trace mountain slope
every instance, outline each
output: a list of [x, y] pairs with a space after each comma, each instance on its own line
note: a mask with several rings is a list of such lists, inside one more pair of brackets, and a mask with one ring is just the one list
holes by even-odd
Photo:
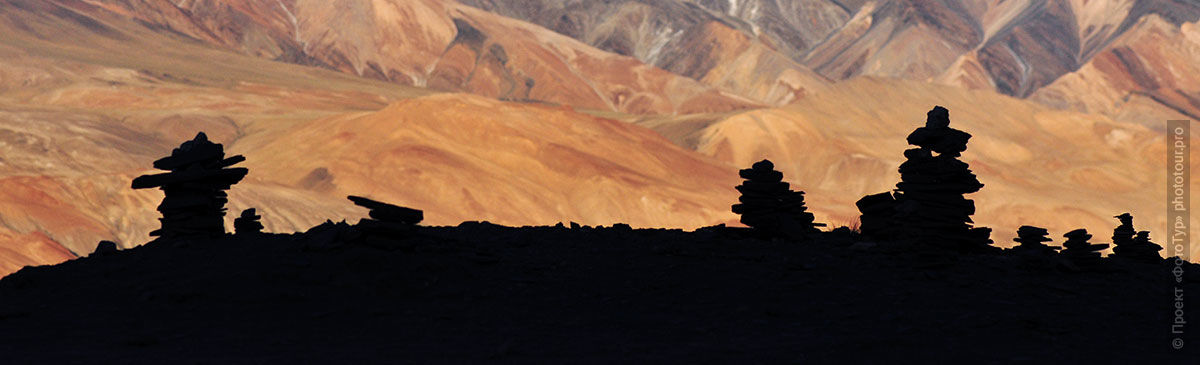
[[[0, 99], [0, 219], [0, 272], [9, 273], [23, 266], [53, 263], [93, 251], [98, 240], [115, 240], [125, 247], [142, 244], [157, 224], [154, 208], [161, 199], [161, 192], [129, 190], [130, 179], [148, 170], [151, 162], [200, 130], [227, 144], [250, 147], [293, 123], [345, 112], [379, 109], [391, 100], [422, 95], [429, 92], [313, 68], [295, 66], [227, 52], [147, 28], [125, 18], [115, 17], [98, 24], [64, 11], [39, 11], [52, 4], [31, 2], [22, 4], [0, 2]], [[249, 181], [232, 193], [232, 209], [253, 205], [272, 205], [276, 210], [264, 223], [272, 230], [295, 230], [335, 216], [351, 216], [357, 211], [338, 201], [335, 205], [311, 192]], [[17, 5], [44, 7], [18, 9]]]
[[1157, 16], [1149, 16], [1134, 25], [1108, 48], [1078, 70], [1066, 75], [1033, 94], [1030, 99], [1060, 108], [1107, 115], [1117, 119], [1143, 124], [1153, 129], [1162, 130], [1170, 119], [1200, 119], [1200, 67], [1196, 61], [1200, 58], [1200, 29], [1197, 22], [1176, 26]]
[[793, 59], [791, 44], [802, 36], [788, 33], [788, 40], [763, 38], [749, 30], [756, 26], [736, 17], [711, 11], [695, 3], [675, 1], [549, 1], [462, 0], [465, 4], [506, 16], [528, 21], [602, 49], [631, 57], [718, 88], [768, 104], [782, 105], [819, 91], [830, 82]]
[[[500, 14], [531, 18], [579, 41], [541, 27], [446, 0], [395, 1], [101, 0], [0, 0], [0, 188], [1, 272], [89, 253], [100, 239], [117, 240], [124, 248], [142, 243], [156, 224], [158, 191], [129, 191], [129, 179], [149, 171], [150, 162], [202, 129], [233, 152], [250, 156], [251, 174], [231, 192], [231, 211], [259, 207], [269, 231], [287, 232], [331, 218], [362, 216], [342, 196], [364, 193], [426, 210], [435, 225], [482, 218], [515, 225], [573, 220], [587, 224], [630, 223], [639, 226], [695, 227], [731, 221], [737, 170], [761, 158], [775, 159], [789, 180], [805, 191], [820, 220], [836, 225], [853, 223], [856, 198], [892, 188], [905, 136], [934, 104], [950, 107], [953, 121], [976, 136], [966, 157], [985, 184], [977, 222], [998, 228], [993, 238], [1004, 244], [1018, 224], [1048, 225], [1055, 233], [1083, 225], [1098, 234], [1112, 228], [1111, 215], [1131, 209], [1146, 228], [1160, 233], [1161, 134], [1111, 120], [1141, 122], [1197, 115], [1197, 53], [1193, 3], [1164, 1], [1020, 1], [956, 3], [912, 0], [879, 2], [679, 1], [544, 2], [492, 2]], [[865, 76], [874, 73], [929, 79], [982, 91]], [[765, 102], [794, 104], [783, 108], [745, 111], [755, 104], [731, 92]], [[1061, 111], [997, 94], [997, 87], [1057, 108], [1091, 113]], [[651, 132], [609, 120], [628, 120], [656, 130], [684, 149], [676, 148]], [[834, 84], [804, 67], [806, 59], [834, 78], [853, 77]], [[790, 11], [772, 15], [775, 8], [815, 15], [809, 25]], [[434, 88], [475, 92], [433, 96]]]
[[[112, 19], [102, 33], [81, 24], [78, 19], [53, 14], [21, 14], [8, 6], [0, 19], [0, 27], [6, 36], [0, 39], [0, 131], [3, 155], [0, 177], [10, 193], [0, 196], [0, 231], [5, 237], [0, 245], [19, 252], [35, 246], [52, 252], [88, 253], [100, 239], [116, 240], [126, 247], [142, 243], [156, 223], [157, 192], [128, 190], [130, 180], [171, 147], [202, 129], [220, 141], [249, 143], [295, 121], [382, 107], [389, 100], [429, 93], [424, 91], [307, 67], [300, 67], [229, 53], [169, 36], [120, 19]], [[256, 192], [247, 198], [234, 191], [235, 209], [243, 200], [275, 202], [280, 210], [276, 217], [267, 217], [267, 225], [276, 229], [294, 229], [326, 219], [311, 212], [314, 207], [347, 213], [351, 210], [322, 203], [311, 194], [271, 185], [263, 188], [249, 183], [246, 188]], [[0, 270], [11, 271], [23, 265], [59, 261], [29, 256]], [[46, 242], [63, 245], [61, 250]]]
[[[622, 222], [641, 227], [675, 227], [692, 228], [737, 220], [727, 207], [736, 197], [737, 172], [731, 167], [694, 155], [649, 130], [624, 123], [584, 115], [568, 109], [506, 103], [468, 94], [432, 96], [398, 102], [377, 112], [350, 114], [301, 124], [268, 145], [246, 153], [252, 174], [325, 193], [336, 199], [351, 194], [363, 194], [424, 210], [429, 224], [456, 224], [464, 220], [483, 220], [512, 225], [552, 224], [569, 220], [591, 225]], [[259, 210], [271, 215], [270, 206]]]
[[[410, 199], [418, 196], [402, 187], [387, 191], [377, 178], [393, 171], [348, 170], [330, 163], [325, 175], [301, 167], [327, 160], [280, 149], [281, 140], [296, 142], [296, 132], [320, 130], [322, 122], [369, 119], [385, 127], [396, 111], [365, 118], [397, 101], [428, 95], [431, 91], [328, 70], [268, 60], [153, 27], [120, 13], [93, 7], [96, 2], [2, 2], [0, 11], [0, 104], [0, 185], [8, 192], [0, 196], [0, 274], [25, 266], [52, 263], [93, 251], [98, 240], [114, 240], [126, 248], [148, 241], [148, 232], [157, 226], [159, 191], [134, 191], [128, 188], [133, 177], [150, 172], [151, 162], [202, 130], [233, 153], [251, 157], [252, 172], [230, 192], [230, 212], [258, 207], [268, 231], [289, 232], [329, 219], [362, 217], [364, 213], [344, 200], [344, 192]], [[520, 170], [488, 169], [480, 173], [427, 164], [423, 187], [436, 189], [462, 184], [445, 202], [426, 195], [413, 204], [430, 212], [431, 221], [447, 223], [486, 218], [515, 223], [549, 223], [572, 220], [594, 224], [624, 221], [637, 224], [693, 227], [733, 220], [724, 200], [732, 200], [734, 169], [680, 149], [643, 129], [537, 104], [502, 102], [459, 94], [421, 101], [428, 108], [408, 116], [428, 128], [452, 126], [461, 130], [489, 130], [487, 137], [546, 147], [511, 156], [526, 167], [547, 162], [542, 178], [525, 177]], [[421, 114], [440, 115], [460, 103], [488, 105], [496, 110], [469, 109], [483, 118], [458, 113], [453, 120], [428, 119]], [[489, 146], [488, 142], [457, 139], [468, 134], [444, 133], [442, 141], [461, 148]], [[392, 146], [377, 143], [344, 161], [394, 152]], [[501, 204], [501, 191], [530, 202], [531, 215], [522, 215], [525, 205]], [[406, 157], [411, 163], [426, 146], [434, 153], [458, 154], [425, 144]], [[485, 205], [458, 205], [468, 193]], [[564, 135], [557, 130], [588, 131], [592, 137]], [[470, 157], [485, 165], [487, 155], [477, 149]], [[289, 165], [268, 166], [286, 159], [302, 159]], [[594, 186], [573, 194], [576, 185]], [[548, 197], [542, 190], [559, 191]]]
[[[905, 0], [870, 1], [691, 0], [545, 1], [463, 0], [466, 4], [532, 22], [612, 52], [629, 55], [676, 73], [771, 104], [782, 105], [799, 99], [761, 90], [779, 86], [767, 80], [739, 77], [736, 83], [723, 82], [722, 75], [765, 75], [769, 78], [789, 79], [778, 71], [783, 63], [792, 75], [809, 75], [810, 69], [830, 80], [845, 80], [861, 75], [899, 78], [986, 89], [1023, 98], [1091, 61], [1095, 56], [1114, 47], [1112, 43], [1147, 18], [1156, 17], [1176, 26], [1200, 19], [1200, 3], [1180, 0], [1019, 0], [997, 1]], [[798, 90], [817, 91], [824, 89], [819, 77], [805, 76], [786, 83]], [[786, 59], [792, 62], [745, 62], [728, 54], [751, 51], [757, 59]], [[1176, 42], [1147, 43], [1148, 48], [1172, 48]]]
[[983, 90], [969, 90], [894, 79], [860, 78], [837, 84], [825, 92], [786, 107], [744, 112], [676, 125], [661, 121], [642, 122], [703, 153], [736, 166], [745, 166], [769, 157], [797, 189], [806, 190], [809, 206], [820, 220], [838, 224], [851, 224], [859, 214], [853, 203], [864, 195], [893, 190], [906, 146], [905, 136], [924, 123], [924, 113], [937, 104], [949, 108], [952, 125], [974, 135], [963, 157], [985, 186], [981, 192], [967, 196], [976, 201], [975, 223], [994, 228], [992, 237], [999, 245], [1008, 245], [1018, 226], [1026, 224], [1049, 228], [1056, 242], [1062, 242], [1061, 234], [1081, 226], [1098, 235], [1106, 234], [1118, 223], [1110, 217], [1128, 211], [1134, 214], [1139, 229], [1151, 230], [1160, 241], [1165, 240], [1166, 218], [1162, 198], [1166, 193], [1165, 167], [1167, 142], [1164, 135], [1137, 125], [1115, 122], [1104, 116], [1061, 111]]
[[464, 6], [450, 0], [380, 1], [356, 0], [283, 0], [272, 2], [233, 0], [203, 0], [172, 2], [165, 0], [57, 0], [53, 1], [7, 0], [14, 8], [36, 7], [42, 13], [67, 14], [81, 23], [103, 25], [113, 18], [130, 18], [149, 27], [258, 57], [337, 70], [354, 75], [408, 85], [474, 93], [509, 100], [535, 100], [587, 108], [638, 113], [686, 113], [742, 109], [756, 105], [749, 100], [719, 92], [700, 83], [643, 64], [637, 60], [604, 52], [536, 26]]

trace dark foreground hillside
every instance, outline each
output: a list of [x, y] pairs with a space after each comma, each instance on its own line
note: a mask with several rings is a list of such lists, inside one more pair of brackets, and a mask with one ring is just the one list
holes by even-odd
[[[1200, 338], [1190, 326], [1183, 351], [1171, 350], [1173, 264], [1152, 265], [1108, 261], [1100, 271], [1073, 271], [1055, 262], [993, 254], [939, 255], [855, 242], [848, 234], [825, 233], [813, 243], [760, 240], [737, 228], [711, 228], [695, 231], [544, 227], [510, 228], [483, 223], [465, 223], [458, 227], [420, 227], [389, 239], [365, 236], [354, 226], [330, 223], [300, 234], [185, 241], [161, 240], [141, 247], [45, 267], [27, 268], [0, 280], [0, 362], [11, 364], [44, 363], [283, 363], [292, 361], [331, 363], [476, 363], [480, 362], [607, 363], [626, 361], [641, 363], [788, 363], [978, 359], [992, 362], [1143, 363], [1197, 358]], [[1199, 267], [1188, 264], [1185, 292], [1200, 294]]]

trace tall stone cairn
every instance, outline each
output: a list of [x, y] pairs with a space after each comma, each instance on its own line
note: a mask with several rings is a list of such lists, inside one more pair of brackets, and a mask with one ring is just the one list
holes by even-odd
[[224, 217], [226, 211], [227, 195], [225, 191], [244, 178], [249, 171], [245, 168], [229, 168], [246, 159], [240, 155], [226, 158], [222, 145], [210, 142], [202, 131], [192, 140], [185, 142], [172, 151], [171, 155], [153, 162], [153, 167], [170, 172], [139, 176], [132, 181], [132, 189], [160, 188], [164, 193], [164, 198], [157, 210], [162, 213], [161, 228], [149, 234], [166, 239], [189, 237], [213, 237], [225, 234]]
[[1122, 223], [1114, 229], [1112, 238], [1114, 246], [1112, 257], [1128, 259], [1137, 261], [1154, 262], [1163, 260], [1159, 253], [1163, 248], [1159, 245], [1150, 241], [1149, 235], [1148, 231], [1137, 232], [1134, 228], [1133, 223], [1133, 217], [1128, 213], [1124, 213], [1115, 217]]
[[896, 217], [901, 236], [929, 244], [969, 251], [991, 247], [990, 228], [972, 226], [971, 215], [975, 214], [975, 206], [972, 200], [966, 199], [964, 195], [980, 191], [983, 186], [965, 163], [958, 159], [967, 148], [971, 134], [949, 127], [948, 110], [938, 105], [928, 112], [926, 126], [915, 129], [907, 138], [907, 142], [918, 147], [903, 152], [907, 160], [899, 166], [901, 180], [894, 192]]
[[771, 235], [784, 235], [802, 237], [820, 231], [816, 228], [826, 224], [814, 223], [814, 215], [808, 211], [804, 201], [804, 192], [790, 190], [788, 182], [783, 182], [783, 173], [774, 170], [774, 164], [768, 160], [762, 160], [752, 165], [751, 169], [741, 169], [738, 174], [746, 180], [735, 188], [743, 194], [738, 198], [740, 203], [732, 205], [732, 212], [741, 215], [740, 222], [763, 233]]
[[860, 230], [866, 236], [878, 239], [907, 239], [933, 245], [968, 250], [976, 250], [991, 247], [990, 228], [972, 227], [970, 217], [975, 210], [973, 201], [963, 198], [965, 194], [978, 192], [983, 186], [965, 163], [957, 159], [966, 149], [970, 134], [949, 127], [948, 109], [937, 106], [927, 113], [926, 126], [917, 129], [907, 137], [908, 143], [919, 147], [904, 151], [907, 160], [898, 168], [902, 178], [894, 191], [865, 196], [856, 203], [860, 211]]

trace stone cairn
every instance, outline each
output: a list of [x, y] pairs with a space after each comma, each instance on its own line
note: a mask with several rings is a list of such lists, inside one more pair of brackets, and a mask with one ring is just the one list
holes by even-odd
[[1133, 239], [1136, 234], [1136, 232], [1133, 226], [1133, 216], [1129, 213], [1125, 213], [1113, 217], [1118, 219], [1122, 223], [1113, 230], [1112, 240], [1115, 246], [1114, 253], [1119, 252], [1125, 252], [1127, 247], [1132, 246]]
[[979, 191], [983, 186], [965, 163], [957, 158], [966, 150], [971, 134], [949, 127], [948, 109], [937, 106], [927, 113], [926, 126], [915, 129], [907, 138], [907, 142], [918, 147], [903, 152], [907, 160], [899, 166], [901, 180], [894, 192], [866, 196], [857, 203], [862, 214], [861, 225], [864, 235], [887, 239], [911, 239], [929, 244], [966, 250], [981, 250], [991, 247], [990, 228], [971, 226], [975, 207], [972, 200], [966, 199], [964, 195]]
[[225, 234], [224, 217], [226, 211], [227, 195], [225, 191], [245, 177], [248, 172], [247, 168], [231, 168], [229, 167], [246, 159], [240, 155], [226, 158], [222, 144], [211, 143], [202, 131], [192, 140], [185, 142], [171, 152], [170, 156], [158, 160], [153, 163], [154, 168], [170, 171], [166, 173], [139, 176], [132, 181], [132, 189], [161, 188], [165, 197], [156, 210], [162, 213], [161, 228], [149, 234], [165, 239], [188, 237], [213, 237]]
[[887, 240], [897, 238], [898, 234], [898, 225], [895, 219], [896, 211], [896, 201], [890, 192], [881, 193], [865, 196], [855, 203], [861, 213], [859, 225], [860, 233], [871, 238]]
[[1134, 240], [1136, 247], [1141, 247], [1148, 259], [1158, 260], [1163, 258], [1158, 252], [1163, 250], [1163, 247], [1151, 241], [1150, 236], [1150, 231], [1139, 231]]
[[1150, 241], [1148, 231], [1136, 232], [1133, 226], [1133, 217], [1128, 213], [1124, 213], [1115, 217], [1122, 223], [1114, 229], [1112, 240], [1114, 245], [1112, 257], [1122, 258], [1140, 261], [1152, 262], [1161, 260], [1162, 258], [1158, 252], [1162, 250], [1162, 247]]
[[239, 217], [234, 220], [234, 224], [235, 234], [240, 235], [256, 235], [262, 233], [263, 225], [260, 221], [262, 217], [256, 213], [256, 208], [249, 208], [242, 211]]
[[1088, 233], [1086, 229], [1076, 229], [1063, 235], [1068, 240], [1063, 243], [1064, 249], [1060, 252], [1063, 256], [1077, 263], [1094, 263], [1101, 259], [1101, 251], [1109, 247], [1109, 244], [1092, 244], [1088, 241], [1094, 236]]
[[1020, 226], [1017, 231], [1018, 237], [1012, 239], [1020, 244], [1011, 249], [1014, 253], [1040, 255], [1049, 255], [1054, 253], [1061, 248], [1047, 245], [1043, 243], [1053, 241], [1048, 237], [1048, 232], [1045, 228], [1030, 226]]
[[739, 197], [739, 204], [732, 205], [732, 212], [741, 215], [740, 222], [764, 234], [771, 235], [785, 235], [800, 238], [819, 232], [818, 228], [826, 225], [821, 223], [814, 223], [814, 215], [808, 212], [804, 200], [804, 192], [790, 190], [788, 182], [783, 182], [783, 173], [774, 170], [774, 164], [768, 160], [763, 160], [752, 165], [751, 169], [741, 169], [738, 174], [746, 180], [735, 188], [743, 194]]
[[369, 219], [362, 219], [358, 225], [364, 232], [370, 235], [383, 236], [403, 235], [411, 231], [423, 218], [423, 211], [381, 202], [358, 196], [346, 197], [356, 205], [369, 209]]

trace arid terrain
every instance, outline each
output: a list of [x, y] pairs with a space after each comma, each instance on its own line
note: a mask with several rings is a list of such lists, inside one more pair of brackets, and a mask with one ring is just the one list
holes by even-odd
[[1018, 225], [1046, 226], [1059, 244], [1065, 231], [1085, 227], [1102, 239], [1118, 223], [1111, 216], [1131, 211], [1139, 228], [1166, 242], [1166, 119], [1200, 119], [1200, 4], [1183, 0], [1001, 1], [682, 0], [570, 1], [524, 0], [0, 0], [0, 276], [25, 266], [56, 263], [92, 252], [99, 240], [113, 240], [126, 249], [145, 243], [156, 226], [162, 192], [129, 189], [133, 177], [152, 171], [151, 163], [200, 131], [246, 159], [251, 174], [231, 191], [229, 222], [242, 208], [257, 207], [269, 232], [293, 232], [324, 221], [363, 217], [343, 196], [364, 195], [424, 210], [430, 226], [480, 220], [515, 226], [572, 222], [690, 229], [735, 221], [737, 170], [765, 158], [773, 160], [794, 188], [806, 191], [810, 209], [829, 226], [856, 225], [858, 198], [894, 188], [907, 134], [923, 124], [925, 112], [937, 104], [949, 108], [952, 125], [974, 135], [963, 157], [986, 186], [976, 195], [976, 224], [991, 227], [997, 245], [1009, 245]]

